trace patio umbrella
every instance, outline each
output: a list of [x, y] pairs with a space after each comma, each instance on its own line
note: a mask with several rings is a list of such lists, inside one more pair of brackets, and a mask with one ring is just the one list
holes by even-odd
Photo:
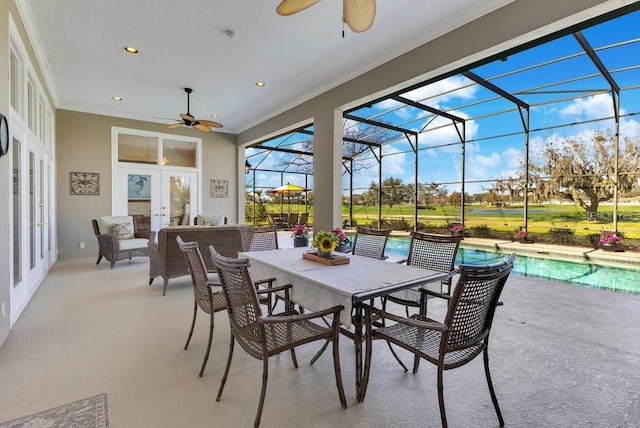
[[270, 190], [270, 193], [283, 195], [286, 194], [288, 199], [288, 208], [289, 214], [291, 213], [290, 200], [290, 194], [296, 192], [302, 192], [308, 190], [303, 187], [288, 183], [287, 184], [280, 186]]

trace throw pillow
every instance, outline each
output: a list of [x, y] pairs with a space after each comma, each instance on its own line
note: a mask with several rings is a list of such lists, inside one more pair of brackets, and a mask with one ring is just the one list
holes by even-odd
[[134, 237], [133, 225], [130, 223], [114, 223], [112, 226], [112, 233], [115, 234], [118, 240], [124, 240], [133, 239]]

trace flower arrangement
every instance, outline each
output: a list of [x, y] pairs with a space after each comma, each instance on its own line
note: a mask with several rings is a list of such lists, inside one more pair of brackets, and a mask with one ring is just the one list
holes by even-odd
[[338, 238], [333, 232], [321, 231], [315, 235], [311, 246], [316, 247], [319, 252], [327, 253], [331, 252], [335, 250], [338, 244]]
[[529, 236], [528, 232], [524, 229], [519, 229], [515, 234], [515, 239], [518, 240], [525, 240], [529, 238]]
[[338, 242], [338, 246], [349, 243], [349, 239], [341, 228], [335, 228], [330, 232], [333, 233], [337, 238]]
[[451, 226], [449, 230], [453, 233], [459, 233], [463, 231], [464, 231], [464, 225], [460, 224], [455, 224]]
[[615, 246], [622, 245], [624, 242], [623, 237], [615, 233], [609, 232], [602, 232], [600, 236], [599, 243], [605, 245], [611, 245]]
[[296, 224], [291, 230], [291, 237], [294, 238], [308, 238], [310, 231], [308, 227], [306, 225], [302, 224]]

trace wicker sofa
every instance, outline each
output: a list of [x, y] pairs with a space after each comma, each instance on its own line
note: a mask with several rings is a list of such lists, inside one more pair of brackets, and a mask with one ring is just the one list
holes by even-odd
[[[134, 256], [148, 256], [148, 242], [155, 238], [155, 232], [148, 230], [139, 230], [138, 224], [132, 216], [104, 216], [96, 219], [92, 219], [92, 224], [94, 232], [98, 241], [99, 249], [98, 258], [96, 264], [99, 264], [103, 257], [109, 261], [112, 270], [117, 261], [126, 259], [130, 259]], [[125, 239], [121, 239], [114, 231], [114, 225], [127, 226], [132, 234]]]
[[188, 242], [197, 241], [204, 257], [203, 258], [208, 271], [215, 271], [208, 249], [209, 245], [213, 245], [219, 253], [229, 257], [237, 257], [238, 252], [249, 250], [253, 236], [254, 227], [249, 225], [224, 225], [222, 226], [179, 226], [163, 228], [157, 234], [157, 242], [149, 242], [150, 271], [149, 276], [149, 285], [151, 285], [154, 279], [160, 275], [163, 279], [163, 296], [166, 295], [169, 279], [190, 274], [186, 260], [177, 243], [176, 237], [180, 236], [183, 241]]

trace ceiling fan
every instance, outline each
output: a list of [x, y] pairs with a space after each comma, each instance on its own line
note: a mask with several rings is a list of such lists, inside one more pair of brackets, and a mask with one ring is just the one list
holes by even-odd
[[[368, 30], [373, 24], [376, 11], [376, 4], [375, 0], [343, 0], [343, 17], [344, 21], [352, 31], [359, 33]], [[321, 0], [282, 0], [276, 10], [279, 15], [286, 16], [294, 14], [303, 10], [319, 2]]]
[[192, 127], [202, 132], [210, 132], [212, 127], [215, 128], [221, 128], [224, 126], [220, 123], [213, 121], [198, 119], [197, 121], [194, 116], [190, 115], [189, 106], [190, 94], [194, 91], [190, 88], [184, 88], [184, 90], [187, 94], [187, 114], [180, 114], [181, 120], [174, 124], [167, 126], [170, 128], [177, 128], [183, 126]]

